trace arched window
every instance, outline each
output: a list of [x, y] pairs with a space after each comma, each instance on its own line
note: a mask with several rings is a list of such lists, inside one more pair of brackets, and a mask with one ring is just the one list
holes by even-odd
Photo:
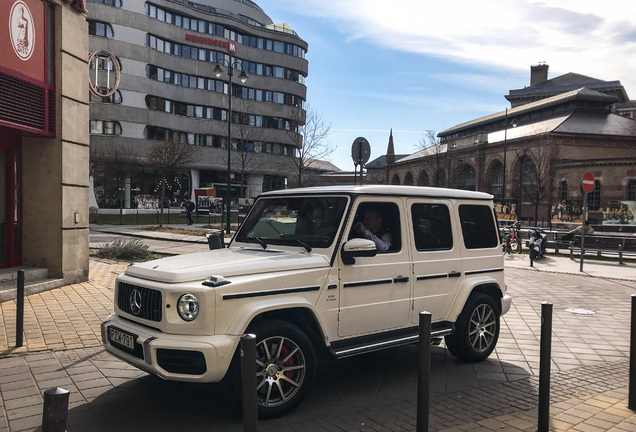
[[400, 185], [400, 179], [398, 175], [396, 174], [394, 174], [393, 178], [392, 176], [391, 184], [394, 185]]
[[519, 181], [521, 188], [520, 198], [522, 203], [527, 202], [533, 203], [537, 201], [535, 198], [540, 188], [538, 180], [537, 171], [534, 162], [529, 157], [525, 156], [520, 159], [520, 166], [521, 172]]
[[408, 172], [405, 177], [404, 181], [404, 185], [414, 185], [414, 181], [413, 176], [411, 173], [412, 172]]
[[630, 180], [628, 181], [627, 194], [627, 200], [630, 201], [636, 201], [636, 180]]
[[568, 200], [568, 188], [567, 181], [561, 181], [560, 184], [560, 200], [563, 201], [563, 202]]
[[470, 165], [466, 165], [461, 171], [458, 179], [457, 180], [457, 186], [459, 189], [475, 191], [476, 189], [476, 172], [474, 168]]
[[588, 195], [588, 209], [593, 211], [595, 210], [599, 210], [600, 206], [601, 184], [599, 180], [596, 180], [594, 189]]
[[426, 171], [424, 170], [422, 170], [419, 175], [418, 178], [418, 186], [429, 186], [430, 184], [428, 175]]
[[503, 181], [504, 175], [503, 166], [500, 162], [496, 162], [492, 169], [490, 179], [490, 194], [494, 195], [495, 199], [501, 199], [505, 198], [504, 194], [503, 185]]

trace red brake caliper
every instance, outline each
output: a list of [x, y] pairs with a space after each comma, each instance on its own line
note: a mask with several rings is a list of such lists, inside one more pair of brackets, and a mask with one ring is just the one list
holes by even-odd
[[[290, 351], [288, 347], [284, 344], [281, 351], [284, 358], [287, 355]], [[293, 366], [294, 364], [294, 360], [293, 355], [292, 357], [288, 359], [286, 363], [284, 363], [284, 366], [288, 367], [289, 366]], [[283, 373], [288, 377], [288, 378], [293, 379], [294, 373], [294, 371], [287, 371]]]

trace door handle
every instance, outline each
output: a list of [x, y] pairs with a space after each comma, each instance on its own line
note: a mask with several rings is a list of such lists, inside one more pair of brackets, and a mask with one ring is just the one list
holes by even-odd
[[399, 276], [393, 279], [394, 283], [402, 283], [407, 282], [409, 281], [409, 277], [408, 277]]
[[449, 277], [461, 277], [461, 272], [452, 271], [451, 273], [450, 271]]

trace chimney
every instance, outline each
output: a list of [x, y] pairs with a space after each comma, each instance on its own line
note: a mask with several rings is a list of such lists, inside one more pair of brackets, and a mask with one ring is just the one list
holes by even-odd
[[531, 70], [530, 85], [533, 86], [544, 82], [548, 80], [548, 72], [549, 66], [544, 62], [540, 62], [539, 64], [531, 66]]

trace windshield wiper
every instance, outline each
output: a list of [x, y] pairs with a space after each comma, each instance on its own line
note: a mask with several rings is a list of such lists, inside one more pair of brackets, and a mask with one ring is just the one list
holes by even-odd
[[302, 241], [297, 238], [293, 238], [289, 237], [286, 235], [281, 235], [281, 237], [285, 240], [290, 240], [295, 242], [304, 248], [309, 254], [312, 250], [313, 249], [309, 245]]
[[267, 249], [267, 245], [268, 246], [265, 241], [264, 241], [259, 237], [254, 236], [250, 236], [247, 238], [254, 239], [264, 248], [262, 249]]

